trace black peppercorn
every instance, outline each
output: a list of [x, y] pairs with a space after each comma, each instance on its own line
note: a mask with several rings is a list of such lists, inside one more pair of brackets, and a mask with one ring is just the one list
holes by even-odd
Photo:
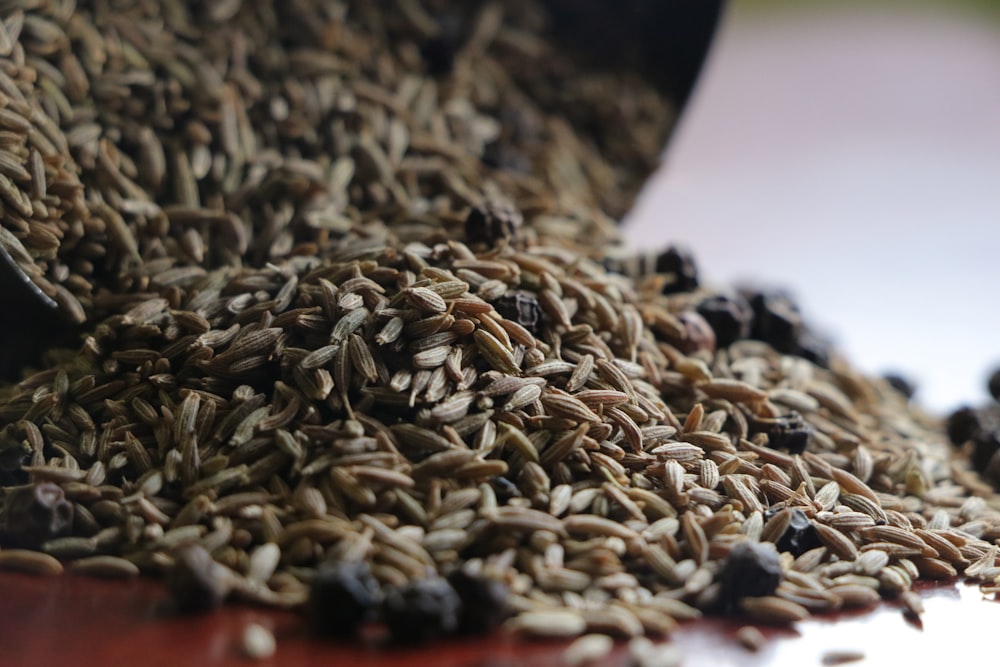
[[620, 248], [612, 247], [602, 255], [600, 262], [607, 273], [615, 274], [637, 278], [642, 278], [654, 273], [653, 265], [655, 261], [655, 256], [646, 254], [624, 253]]
[[485, 145], [481, 159], [484, 165], [497, 169], [526, 174], [531, 172], [532, 164], [529, 157], [523, 152], [501, 140], [497, 140]]
[[365, 621], [373, 620], [382, 601], [382, 594], [378, 583], [373, 576], [367, 562], [324, 564], [320, 567], [311, 583], [308, 606], [310, 619], [315, 630], [322, 634], [330, 636], [353, 636]]
[[467, 240], [472, 243], [483, 243], [493, 246], [502, 241], [508, 241], [515, 236], [523, 223], [523, 218], [520, 212], [510, 204], [503, 202], [490, 202], [472, 208], [466, 217], [465, 230]]
[[34, 484], [15, 488], [8, 491], [5, 500], [0, 525], [5, 543], [13, 545], [33, 548], [52, 538], [65, 534], [71, 527], [74, 515], [74, 508], [72, 503], [66, 499], [62, 488], [52, 482], [40, 482]]
[[996, 452], [1000, 449], [1000, 424], [997, 423], [997, 418], [992, 418], [975, 432], [972, 439], [973, 445], [971, 456], [971, 462], [974, 469], [980, 472], [985, 472]]
[[772, 595], [784, 578], [778, 553], [773, 544], [744, 541], [735, 544], [723, 562], [719, 577], [719, 605], [724, 613], [734, 613], [738, 608], [738, 602], [741, 598]]
[[907, 399], [912, 399], [916, 392], [916, 388], [915, 384], [903, 375], [896, 373], [886, 373], [883, 377], [887, 383], [901, 394]]
[[172, 599], [178, 611], [186, 613], [198, 613], [210, 611], [220, 606], [225, 600], [233, 585], [232, 573], [224, 566], [216, 562], [208, 551], [196, 544], [182, 550], [176, 555], [174, 564], [167, 576], [166, 583]]
[[680, 246], [672, 245], [658, 255], [655, 262], [655, 272], [668, 278], [662, 289], [663, 293], [667, 294], [692, 291], [699, 286], [698, 270], [693, 256], [689, 250]]
[[975, 470], [982, 473], [990, 466], [995, 454], [1000, 448], [1000, 410], [994, 407], [987, 407], [979, 409], [965, 406], [950, 414], [946, 423], [946, 431], [952, 444], [959, 447], [971, 442], [970, 462]]
[[513, 482], [505, 477], [493, 477], [488, 480], [493, 489], [499, 504], [505, 504], [512, 498], [522, 496], [521, 492]]
[[458, 594], [444, 578], [435, 576], [424, 579], [415, 580], [403, 586], [390, 588], [386, 593], [382, 608], [382, 619], [386, 624], [394, 641], [401, 643], [413, 643], [425, 641], [456, 632], [459, 626], [459, 615], [461, 604]]
[[830, 340], [819, 334], [807, 327], [802, 327], [798, 336], [797, 346], [793, 353], [807, 360], [820, 367], [825, 368], [829, 367], [832, 351], [832, 344]]
[[977, 431], [981, 428], [981, 422], [979, 412], [974, 408], [967, 406], [963, 406], [950, 414], [946, 422], [946, 432], [952, 444], [957, 447], [962, 445], [972, 439]]
[[[779, 552], [788, 552], [797, 557], [803, 553], [822, 544], [815, 529], [807, 515], [801, 509], [792, 509], [789, 523], [785, 531], [777, 541], [776, 546]], [[766, 521], [779, 510], [772, 510], [765, 511], [764, 517]]]
[[1000, 488], [1000, 448], [991, 455], [985, 466], [980, 469], [982, 477], [988, 481], [995, 488]]
[[768, 438], [768, 446], [775, 449], [782, 449], [794, 454], [800, 454], [804, 452], [813, 433], [813, 427], [803, 419], [801, 415], [794, 410], [785, 415], [775, 418], [750, 418], [751, 434], [764, 433]]
[[707, 321], [697, 311], [688, 311], [678, 314], [677, 318], [684, 327], [684, 338], [676, 342], [678, 348], [685, 354], [692, 354], [699, 351], [715, 352], [716, 347], [716, 339], [714, 331]]
[[697, 311], [708, 323], [714, 331], [718, 348], [726, 347], [739, 340], [749, 337], [751, 330], [753, 318], [753, 311], [747, 301], [739, 295], [717, 294], [702, 300], [697, 306]]
[[436, 34], [421, 44], [420, 51], [428, 72], [431, 76], [441, 76], [449, 74], [453, 68], [455, 56], [463, 45], [465, 35], [462, 19], [455, 13], [440, 13], [437, 17], [438, 30]]
[[987, 385], [989, 393], [995, 401], [1000, 401], [1000, 367], [991, 373], [988, 379]]
[[531, 172], [533, 164], [529, 155], [525, 152], [525, 148], [536, 145], [542, 138], [545, 127], [544, 120], [538, 112], [523, 104], [518, 104], [516, 98], [501, 103], [498, 113], [501, 131], [496, 139], [485, 146], [481, 158], [484, 164], [491, 167], [527, 174]]
[[488, 632], [499, 625], [511, 613], [507, 602], [508, 588], [503, 582], [480, 574], [472, 574], [461, 569], [457, 569], [448, 576], [448, 581], [457, 594], [462, 604], [458, 632], [468, 634], [480, 634]]
[[531, 333], [537, 334], [542, 315], [542, 309], [536, 297], [526, 292], [505, 293], [494, 301], [495, 308], [505, 319], [517, 322]]
[[781, 353], [792, 354], [798, 352], [799, 335], [802, 324], [800, 311], [797, 305], [789, 294], [780, 290], [752, 292], [746, 294], [754, 315], [751, 337], [768, 343]]

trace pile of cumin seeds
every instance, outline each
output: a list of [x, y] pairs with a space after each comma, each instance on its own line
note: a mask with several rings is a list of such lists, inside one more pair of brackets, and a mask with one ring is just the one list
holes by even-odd
[[[153, 274], [177, 281], [207, 268], [259, 266], [293, 255], [316, 255], [389, 227], [408, 240], [453, 236], [467, 209], [501, 191], [529, 217], [537, 234], [572, 239], [582, 230], [592, 245], [617, 241], [614, 224], [601, 210], [622, 214], [655, 164], [675, 117], [669, 101], [640, 79], [572, 69], [566, 57], [545, 41], [545, 11], [538, 2], [390, 3], [377, 10], [365, 2], [193, 2], [155, 0], [4, 3], [0, 49], [3, 127], [11, 133], [0, 156], [11, 215], [3, 216], [4, 247], [74, 322], [102, 318], [121, 292], [142, 291]], [[622, 128], [609, 163], [594, 142], [573, 129], [614, 120]], [[566, 85], [564, 96], [549, 94], [554, 76]]]
[[[68, 560], [110, 555], [147, 573], [168, 574], [182, 548], [198, 544], [211, 554], [237, 597], [293, 607], [305, 605], [310, 581], [323, 563], [365, 561], [383, 591], [460, 567], [501, 580], [508, 586], [512, 629], [535, 634], [608, 633], [623, 636], [668, 634], [678, 621], [717, 611], [745, 614], [759, 622], [786, 623], [903, 594], [919, 578], [996, 577], [997, 500], [974, 477], [949, 464], [938, 433], [925, 425], [888, 383], [866, 380], [835, 359], [828, 369], [747, 339], [723, 349], [682, 354], [645, 321], [670, 322], [672, 297], [644, 293], [628, 280], [559, 247], [508, 247], [482, 258], [459, 241], [368, 248], [366, 256], [341, 262], [302, 257], [265, 270], [219, 271], [139, 301], [99, 324], [78, 353], [13, 387], [0, 405], [4, 459], [21, 451], [20, 483], [6, 487], [5, 534], [13, 543]], [[773, 449], [755, 423], [780, 420], [795, 410], [810, 427], [802, 454]], [[71, 519], [22, 528], [21, 497], [44, 486], [51, 507], [72, 506]], [[531, 328], [501, 314], [511, 294], [540, 313]], [[772, 545], [772, 560], [729, 556], [742, 543]], [[751, 583], [767, 577], [773, 584], [761, 591]], [[261, 572], [261, 552], [275, 551]]]
[[[302, 609], [322, 567], [346, 563], [366, 565], [381, 595], [460, 571], [504, 584], [510, 630], [539, 634], [662, 635], [704, 613], [740, 613], [760, 622], [789, 623], [823, 612], [904, 596], [915, 580], [965, 576], [996, 584], [997, 496], [949, 452], [937, 423], [923, 417], [887, 382], [865, 378], [836, 356], [817, 360], [763, 335], [758, 321], [722, 336], [722, 320], [707, 321], [702, 304], [719, 295], [700, 285], [674, 249], [636, 274], [607, 269], [607, 246], [619, 241], [608, 211], [626, 172], [649, 162], [643, 154], [610, 165], [554, 103], [537, 101], [518, 61], [545, 54], [532, 2], [516, 15], [497, 2], [470, 5], [402, 0], [376, 12], [369, 3], [161, 2], [29, 3], [3, 19], [11, 53], [0, 61], [0, 83], [18, 67], [33, 69], [19, 88], [67, 138], [64, 168], [81, 186], [52, 191], [59, 205], [81, 195], [81, 215], [115, 223], [81, 243], [92, 249], [114, 239], [141, 259], [96, 270], [79, 298], [87, 324], [80, 349], [52, 351], [48, 366], [0, 390], [0, 566], [52, 573], [64, 568], [102, 576], [169, 575], [199, 563], [199, 607], [230, 597]], [[448, 68], [426, 61], [442, 38], [452, 50]], [[669, 106], [648, 89], [634, 94], [653, 110]]]

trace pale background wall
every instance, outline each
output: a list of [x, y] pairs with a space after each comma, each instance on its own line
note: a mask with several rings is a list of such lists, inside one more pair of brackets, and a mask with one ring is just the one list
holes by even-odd
[[689, 243], [710, 282], [727, 282], [748, 278], [791, 286], [811, 319], [831, 333], [852, 360], [871, 373], [898, 369], [918, 381], [920, 403], [940, 413], [963, 401], [982, 401], [987, 368], [1000, 361], [1000, 23], [994, 14], [948, 4], [802, 3], [762, 8], [737, 0], [721, 27], [710, 62], [666, 157], [666, 166], [653, 180], [626, 224], [630, 238]]

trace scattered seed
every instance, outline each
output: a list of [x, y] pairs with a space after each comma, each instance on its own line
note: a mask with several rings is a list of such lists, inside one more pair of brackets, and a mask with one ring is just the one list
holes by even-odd
[[19, 549], [9, 549], [0, 551], [0, 568], [38, 575], [56, 575], [63, 573], [63, 566], [59, 561], [50, 555], [34, 551]]
[[741, 645], [748, 650], [754, 652], [760, 651], [764, 646], [766, 642], [766, 638], [760, 630], [753, 626], [743, 626], [737, 632], [737, 638]]
[[825, 651], [820, 661], [824, 665], [837, 665], [864, 660], [866, 656], [863, 651], [845, 650]]
[[273, 657], [276, 651], [276, 641], [274, 636], [270, 630], [259, 624], [255, 623], [249, 623], [244, 627], [241, 638], [241, 647], [244, 655], [253, 660], [264, 660]]
[[599, 662], [609, 655], [614, 645], [611, 637], [600, 634], [588, 634], [580, 637], [572, 642], [564, 651], [562, 657], [564, 662], [568, 665], [584, 665]]

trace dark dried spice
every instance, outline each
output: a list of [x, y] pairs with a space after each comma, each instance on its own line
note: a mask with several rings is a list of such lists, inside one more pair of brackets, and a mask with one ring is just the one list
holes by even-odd
[[685, 335], [683, 339], [677, 342], [678, 348], [686, 354], [692, 354], [701, 351], [714, 352], [716, 348], [716, 339], [714, 331], [707, 321], [696, 311], [688, 311], [677, 314], [677, 319], [683, 324]]
[[645, 277], [654, 273], [655, 256], [650, 253], [631, 253], [625, 254], [613, 252], [603, 255], [599, 260], [605, 272], [638, 278]]
[[965, 406], [950, 414], [946, 423], [946, 430], [949, 438], [956, 447], [972, 442], [970, 459], [974, 469], [982, 473], [989, 466], [994, 455], [1000, 447], [1000, 410], [990, 407], [979, 409]]
[[797, 305], [789, 294], [780, 290], [753, 292], [745, 295], [753, 311], [754, 315], [751, 337], [768, 343], [781, 353], [795, 354], [799, 348], [799, 336], [802, 325], [801, 314]]
[[718, 581], [720, 585], [719, 604], [723, 613], [735, 613], [738, 608], [738, 602], [741, 598], [765, 596], [773, 594], [784, 578], [778, 551], [771, 544], [743, 541], [735, 545], [723, 561]]
[[511, 498], [520, 497], [522, 495], [516, 484], [507, 478], [498, 476], [490, 479], [489, 482], [493, 489], [498, 501], [501, 505], [506, 504]]
[[423, 42], [420, 47], [421, 56], [429, 74], [433, 76], [443, 76], [449, 74], [453, 69], [455, 57], [462, 47], [465, 35], [460, 17], [453, 13], [442, 13], [438, 17], [438, 29], [437, 34]]
[[527, 329], [530, 333], [537, 334], [542, 315], [542, 309], [536, 297], [528, 292], [515, 292], [502, 295], [494, 301], [495, 308], [504, 318], [516, 322]]
[[775, 418], [750, 418], [751, 434], [764, 433], [768, 438], [768, 445], [772, 448], [786, 450], [793, 454], [800, 454], [804, 452], [815, 429], [797, 412], [793, 410], [786, 415]]
[[908, 399], [912, 399], [916, 392], [916, 385], [908, 378], [898, 373], [888, 373], [883, 376], [887, 383]]
[[[949, 415], [946, 424], [946, 432], [952, 444], [958, 447], [971, 442], [970, 462], [974, 470], [979, 472], [996, 487], [1000, 489], [1000, 406], [991, 404], [978, 409], [968, 406], [963, 406]], [[995, 400], [1000, 392], [1000, 368], [991, 374], [988, 381], [988, 389]]]
[[72, 526], [74, 514], [73, 504], [67, 500], [61, 487], [51, 482], [41, 482], [27, 486], [23, 486], [8, 490], [0, 517], [0, 525], [5, 544], [23, 547], [37, 547], [47, 540], [66, 534]]
[[803, 327], [800, 331], [797, 344], [797, 348], [793, 353], [819, 366], [825, 368], [829, 368], [832, 352], [832, 344], [830, 340], [807, 327]]
[[483, 163], [488, 166], [526, 174], [531, 173], [533, 165], [531, 157], [524, 152], [524, 147], [536, 145], [543, 140], [544, 121], [538, 112], [526, 105], [515, 104], [516, 96], [509, 102], [502, 102], [497, 114], [501, 129], [500, 135], [496, 139], [485, 146], [482, 157]]
[[740, 295], [716, 294], [702, 300], [697, 306], [697, 311], [708, 323], [714, 331], [717, 347], [726, 347], [738, 340], [750, 337], [753, 319], [753, 311], [748, 302]]
[[996, 488], [1000, 488], [1000, 449], [993, 452], [985, 466], [981, 467], [982, 476]]
[[972, 439], [976, 433], [981, 427], [981, 422], [979, 412], [975, 409], [969, 406], [963, 406], [950, 414], [946, 422], [946, 432], [952, 444], [956, 446], [960, 446]]
[[993, 399], [1000, 402], [1000, 367], [991, 373], [988, 379], [987, 386], [989, 392]]
[[314, 629], [323, 635], [336, 636], [353, 636], [364, 622], [373, 620], [382, 599], [381, 590], [367, 562], [344, 562], [323, 565], [318, 570], [310, 586], [308, 613]]
[[[797, 557], [811, 549], [822, 545], [811, 521], [803, 511], [797, 508], [791, 510], [791, 516], [788, 526], [776, 543], [777, 550], [782, 553], [788, 552]], [[766, 511], [764, 515], [765, 522], [780, 510], [772, 509]]]
[[468, 241], [472, 243], [485, 243], [489, 245], [494, 245], [502, 241], [508, 241], [515, 237], [523, 222], [523, 216], [514, 206], [505, 202], [491, 202], [472, 208], [467, 216], [465, 223], [465, 232]]
[[479, 574], [473, 574], [461, 569], [457, 569], [448, 576], [448, 581], [457, 594], [462, 604], [461, 614], [459, 620], [458, 632], [466, 634], [482, 634], [488, 632], [497, 626], [510, 615], [511, 611], [508, 604], [508, 587], [501, 581]]
[[27, 483], [29, 479], [28, 473], [23, 470], [23, 466], [30, 464], [32, 453], [30, 446], [26, 442], [13, 439], [0, 440], [0, 486], [14, 486]]
[[971, 462], [974, 469], [984, 473], [1000, 447], [1000, 426], [997, 422], [996, 416], [991, 415], [984, 426], [976, 431], [972, 438], [973, 446], [971, 456]]
[[[964, 406], [951, 413], [946, 420], [946, 431], [949, 439], [954, 446], [961, 447], [970, 444], [969, 458], [972, 468], [980, 473], [996, 487], [1000, 489], [1000, 406], [991, 404], [980, 408], [974, 408], [970, 406]], [[1000, 384], [1000, 370], [992, 374], [989, 380], [990, 390], [993, 394], [996, 384]]]
[[218, 607], [224, 602], [232, 587], [231, 573], [223, 566], [215, 561], [209, 552], [200, 546], [194, 545], [185, 548], [176, 554], [174, 565], [168, 573], [166, 583], [177, 610], [184, 613], [198, 613], [210, 611]]
[[519, 173], [530, 173], [532, 166], [530, 159], [521, 151], [503, 141], [498, 140], [490, 143], [484, 149], [482, 157], [483, 164], [489, 167]]
[[656, 257], [655, 266], [656, 273], [665, 276], [666, 281], [662, 289], [664, 294], [668, 294], [691, 291], [698, 287], [699, 283], [697, 264], [691, 252], [686, 248], [676, 245], [672, 245]]
[[448, 581], [441, 577], [431, 577], [413, 581], [403, 586], [390, 588], [386, 593], [382, 608], [382, 619], [386, 624], [394, 641], [401, 643], [415, 643], [429, 640], [456, 632], [459, 626], [459, 613], [461, 609], [461, 600]]

